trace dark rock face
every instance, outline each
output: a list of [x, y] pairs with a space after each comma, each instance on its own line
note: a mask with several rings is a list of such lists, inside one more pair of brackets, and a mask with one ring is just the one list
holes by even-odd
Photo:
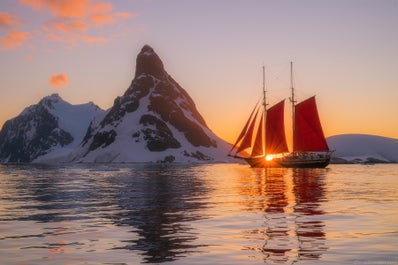
[[[126, 113], [130, 113], [136, 111], [139, 106], [139, 100], [143, 97], [147, 96], [150, 88], [154, 86], [153, 79], [149, 76], [144, 76], [138, 79], [134, 79], [130, 87], [122, 97], [117, 97], [114, 101], [114, 105], [101, 123], [102, 128], [107, 124], [111, 124], [117, 126], [122, 118]], [[134, 87], [134, 90], [130, 89], [130, 88]]]
[[159, 57], [149, 45], [145, 45], [142, 49], [140, 53], [138, 54], [136, 62], [136, 71], [135, 76], [137, 77], [143, 74], [151, 75], [158, 78], [162, 77], [165, 73], [162, 61]]
[[[57, 119], [49, 113], [47, 109], [40, 104], [30, 107], [30, 111], [6, 122], [3, 127], [0, 133], [0, 161], [7, 162], [30, 162], [39, 156], [47, 153], [50, 148], [58, 145], [63, 146], [67, 145], [73, 141], [71, 134], [59, 128]], [[51, 104], [51, 102], [45, 102], [43, 103]]]
[[[146, 141], [146, 146], [148, 150], [156, 152], [160, 151], [164, 151], [171, 148], [180, 148], [181, 144], [174, 136], [169, 126], [172, 126], [184, 135], [188, 142], [197, 147], [217, 147], [216, 141], [210, 138], [203, 129], [207, 127], [203, 118], [197, 110], [193, 101], [186, 91], [164, 70], [163, 63], [159, 57], [150, 46], [145, 45], [137, 56], [135, 76], [130, 86], [123, 95], [115, 99], [114, 104], [105, 117], [96, 127], [91, 125], [83, 141], [83, 146], [90, 142], [89, 151], [91, 151], [106, 146], [118, 136], [118, 127], [122, 124], [124, 119], [129, 113], [133, 113], [140, 109], [141, 115], [138, 127], [131, 126], [131, 130], [130, 134], [134, 142]], [[110, 127], [114, 129], [110, 135], [109, 129]]]
[[172, 133], [166, 124], [166, 123], [152, 115], [143, 115], [140, 120], [140, 123], [145, 127], [141, 131], [144, 135], [143, 139], [147, 141], [147, 148], [151, 151], [163, 151], [169, 148], [178, 148], [182, 145], [174, 138]]
[[191, 157], [195, 158], [200, 161], [209, 161], [213, 160], [212, 158], [205, 155], [199, 151], [189, 153], [186, 151], [184, 151], [184, 156]]
[[100, 147], [104, 148], [105, 147], [113, 143], [115, 139], [116, 135], [116, 132], [113, 130], [109, 130], [111, 131], [100, 132], [95, 135], [93, 141], [90, 146], [89, 150], [91, 151], [96, 149]]
[[[150, 103], [147, 109], [159, 114], [163, 120], [169, 122], [180, 131], [183, 132], [188, 141], [194, 146], [216, 147], [216, 145], [206, 134], [203, 130], [196, 122], [198, 122], [204, 126], [207, 126], [204, 120], [197, 110], [192, 100], [189, 96], [173, 79], [166, 77], [165, 79], [158, 83], [150, 97]], [[184, 99], [180, 105], [177, 104], [178, 99]], [[192, 116], [191, 119], [185, 115], [190, 112]]]

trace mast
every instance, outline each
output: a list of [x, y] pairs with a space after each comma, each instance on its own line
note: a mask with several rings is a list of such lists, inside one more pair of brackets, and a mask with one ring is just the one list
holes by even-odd
[[266, 118], [265, 116], [267, 112], [266, 94], [265, 79], [265, 68], [264, 64], [262, 68], [263, 72], [263, 88], [262, 86], [263, 94], [263, 112], [261, 113], [261, 117], [257, 128], [257, 132], [255, 138], [254, 145], [252, 149], [251, 156], [253, 157], [262, 156], [266, 156], [266, 147], [265, 143], [266, 139], [266, 133], [265, 129], [266, 125]]
[[[264, 63], [262, 68], [263, 74], [263, 100], [264, 114], [262, 118], [263, 120], [263, 124], [264, 128], [263, 128], [266, 135], [266, 130], [265, 131], [266, 125], [266, 117], [267, 109], [266, 94], [265, 77], [265, 68]], [[264, 147], [263, 150], [265, 157], [267, 152], [266, 147], [266, 138], [264, 134], [264, 138], [263, 145]]]
[[266, 98], [266, 94], [265, 79], [265, 67], [264, 64], [262, 68], [263, 72], [263, 99], [264, 113], [266, 113], [267, 107]]
[[295, 151], [294, 137], [295, 133], [295, 103], [296, 103], [294, 90], [293, 79], [293, 63], [291, 60], [290, 65], [290, 71], [291, 89], [291, 96], [289, 99], [292, 105], [292, 150]]

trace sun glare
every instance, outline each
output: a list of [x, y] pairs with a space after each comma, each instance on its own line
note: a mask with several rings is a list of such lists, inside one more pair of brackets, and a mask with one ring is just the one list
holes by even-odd
[[273, 156], [271, 155], [267, 155], [266, 157], [266, 161], [271, 161], [273, 158]]

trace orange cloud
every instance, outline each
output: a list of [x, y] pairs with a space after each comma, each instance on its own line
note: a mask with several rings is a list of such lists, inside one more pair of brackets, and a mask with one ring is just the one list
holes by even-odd
[[93, 27], [97, 28], [100, 27], [115, 24], [121, 20], [128, 19], [136, 14], [125, 12], [114, 12], [111, 1], [105, 0], [102, 2], [97, 2], [93, 0], [19, 0], [19, 4], [31, 6], [33, 10], [43, 10], [49, 13], [52, 18], [42, 24], [39, 33], [46, 36], [48, 40], [54, 41], [62, 43], [76, 44], [80, 42], [89, 43], [104, 42], [109, 38], [103, 37], [97, 37], [89, 36]]
[[16, 29], [13, 29], [8, 35], [0, 39], [0, 44], [3, 48], [10, 49], [20, 46], [22, 46], [24, 42], [30, 38], [31, 38], [31, 34], [28, 32], [22, 32]]
[[111, 12], [113, 8], [111, 3], [99, 2], [101, 3], [95, 3], [91, 8], [91, 12], [94, 13], [102, 13]]
[[45, 8], [49, 10], [53, 14], [57, 16], [73, 18], [81, 18], [85, 16], [89, 8], [90, 0], [19, 0], [19, 3], [29, 5], [35, 9], [40, 9]]
[[89, 36], [83, 36], [83, 41], [87, 43], [103, 42], [104, 42], [107, 40], [103, 37], [99, 37]]
[[60, 86], [64, 86], [68, 84], [68, 80], [67, 75], [63, 74], [54, 74], [56, 75], [52, 75], [49, 80], [50, 85], [51, 85], [56, 88], [59, 88]]
[[47, 36], [48, 38], [52, 40], [57, 42], [61, 42], [62, 40], [63, 39], [58, 36], [52, 33], [49, 33]]
[[82, 32], [86, 31], [87, 27], [85, 22], [77, 20], [74, 21], [72, 20], [62, 18], [58, 18], [56, 19], [50, 20], [44, 23], [42, 27], [44, 29], [48, 31], [54, 30], [58, 32]]
[[19, 22], [19, 20], [15, 17], [12, 16], [6, 13], [2, 12], [0, 12], [0, 27], [8, 27], [13, 25]]
[[111, 15], [105, 14], [95, 14], [90, 17], [90, 22], [94, 23], [95, 24], [112, 24], [116, 21], [114, 19]]
[[75, 45], [77, 44], [79, 39], [77, 38], [80, 36], [70, 36], [65, 34], [57, 35], [53, 33], [49, 32], [46, 36], [49, 40], [62, 43], [66, 43], [70, 44]]
[[128, 19], [128, 18], [137, 16], [137, 14], [125, 12], [119, 12], [114, 15], [116, 16], [123, 19]]

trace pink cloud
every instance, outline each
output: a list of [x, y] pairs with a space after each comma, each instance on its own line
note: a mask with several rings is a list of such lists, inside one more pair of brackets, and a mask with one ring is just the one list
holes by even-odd
[[65, 32], [82, 32], [86, 31], [87, 27], [86, 23], [82, 21], [78, 20], [73, 20], [62, 18], [55, 18], [57, 19], [50, 20], [44, 23], [42, 27], [44, 29], [48, 31]]
[[92, 22], [94, 24], [112, 24], [116, 21], [115, 20], [111, 15], [107, 14], [93, 14], [90, 18], [90, 22]]
[[113, 8], [113, 7], [111, 3], [102, 2], [98, 2], [100, 3], [95, 3], [91, 8], [91, 12], [94, 13], [102, 13], [111, 12]]
[[31, 34], [28, 32], [22, 32], [17, 29], [13, 29], [8, 35], [0, 39], [0, 44], [3, 48], [7, 49], [11, 49], [17, 47], [22, 46], [24, 42], [30, 38], [31, 38]]
[[47, 36], [50, 40], [58, 42], [62, 42], [62, 38], [52, 33], [49, 33]]
[[51, 32], [50, 32], [45, 35], [47, 39], [48, 40], [61, 43], [65, 43], [73, 45], [77, 45], [79, 41], [80, 41], [82, 37], [78, 35], [79, 36], [71, 36], [67, 34], [55, 34]]
[[68, 84], [68, 78], [66, 74], [62, 74], [56, 74], [51, 76], [49, 80], [50, 85], [51, 85], [56, 88], [61, 88], [59, 87], [64, 86]]
[[129, 19], [129, 18], [138, 16], [138, 15], [134, 13], [124, 12], [119, 12], [115, 14], [115, 16], [123, 19]]
[[4, 12], [0, 12], [0, 27], [8, 27], [13, 26], [13, 25], [18, 23], [20, 21], [17, 18]]
[[34, 56], [30, 54], [25, 57], [25, 61], [29, 62], [34, 60]]
[[103, 42], [107, 41], [106, 40], [106, 38], [99, 36], [101, 37], [89, 36], [83, 36], [83, 41], [87, 43]]

